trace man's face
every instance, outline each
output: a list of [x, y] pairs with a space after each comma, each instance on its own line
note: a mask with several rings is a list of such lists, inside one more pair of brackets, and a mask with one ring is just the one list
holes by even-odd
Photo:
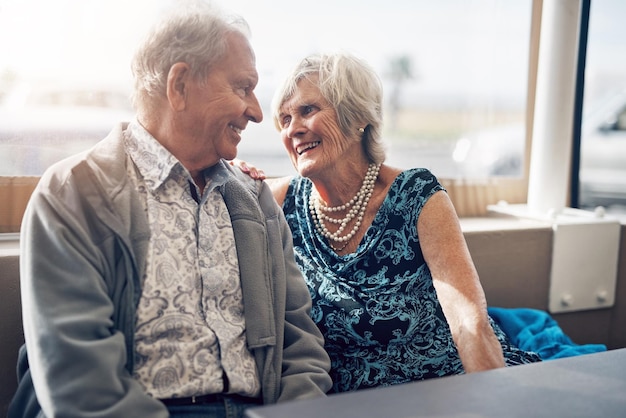
[[263, 117], [259, 103], [254, 93], [258, 80], [258, 76], [255, 65], [255, 56], [247, 40], [241, 34], [229, 34], [228, 44], [224, 57], [210, 71], [205, 81], [192, 81], [187, 91], [186, 106], [180, 119], [181, 125], [177, 127], [179, 145], [185, 148], [183, 153], [189, 170], [202, 169], [215, 164], [220, 158], [233, 159], [237, 154], [237, 146], [241, 139], [241, 131], [245, 129], [249, 121], [260, 122]]

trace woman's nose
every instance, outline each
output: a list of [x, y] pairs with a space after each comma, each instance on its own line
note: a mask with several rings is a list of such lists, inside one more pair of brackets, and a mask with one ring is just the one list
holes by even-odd
[[304, 132], [306, 128], [305, 127], [302, 119], [296, 116], [297, 117], [292, 117], [286, 130], [286, 133], [289, 138], [291, 138], [295, 137]]

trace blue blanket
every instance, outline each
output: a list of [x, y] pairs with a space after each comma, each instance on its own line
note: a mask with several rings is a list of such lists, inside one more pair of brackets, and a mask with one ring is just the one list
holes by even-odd
[[548, 360], [598, 352], [608, 350], [604, 344], [586, 344], [582, 345], [576, 344], [565, 334], [554, 319], [546, 312], [540, 310], [525, 308], [517, 308], [513, 309], [494, 307], [488, 307], [488, 313], [510, 339], [512, 343], [521, 349], [538, 353], [543, 360]]

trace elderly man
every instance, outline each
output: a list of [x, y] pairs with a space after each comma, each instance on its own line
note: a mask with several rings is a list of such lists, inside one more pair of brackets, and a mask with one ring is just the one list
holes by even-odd
[[243, 175], [223, 161], [235, 158], [241, 134], [249, 122], [261, 122], [263, 115], [254, 93], [258, 76], [245, 22], [199, 6], [170, 15], [153, 30], [139, 48], [134, 59], [136, 120], [120, 125], [92, 149], [53, 166], [44, 175], [30, 201], [22, 226], [21, 281], [26, 345], [20, 354], [20, 385], [11, 406], [9, 416], [78, 417], [240, 417], [249, 405], [322, 396], [330, 388], [329, 361], [318, 329], [309, 316], [311, 298], [294, 260], [290, 230], [267, 185]]

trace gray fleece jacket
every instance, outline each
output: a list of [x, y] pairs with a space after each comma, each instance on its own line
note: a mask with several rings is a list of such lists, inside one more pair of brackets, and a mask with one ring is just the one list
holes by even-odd
[[[21, 286], [26, 353], [19, 365], [21, 381], [8, 416], [39, 416], [56, 417], [167, 417], [168, 413], [163, 404], [146, 394], [133, 376], [135, 314], [141, 291], [141, 278], [150, 236], [147, 219], [138, 194], [126, 175], [126, 156], [121, 138], [127, 124], [121, 124], [91, 150], [55, 165], [44, 174], [27, 207], [21, 230]], [[221, 190], [230, 214], [236, 242], [244, 301], [247, 344], [255, 356], [265, 403], [323, 396], [331, 386], [329, 358], [323, 348], [323, 337], [309, 316], [311, 304], [309, 293], [294, 258], [291, 235], [283, 214], [265, 183], [253, 180], [223, 162], [233, 174]]]

